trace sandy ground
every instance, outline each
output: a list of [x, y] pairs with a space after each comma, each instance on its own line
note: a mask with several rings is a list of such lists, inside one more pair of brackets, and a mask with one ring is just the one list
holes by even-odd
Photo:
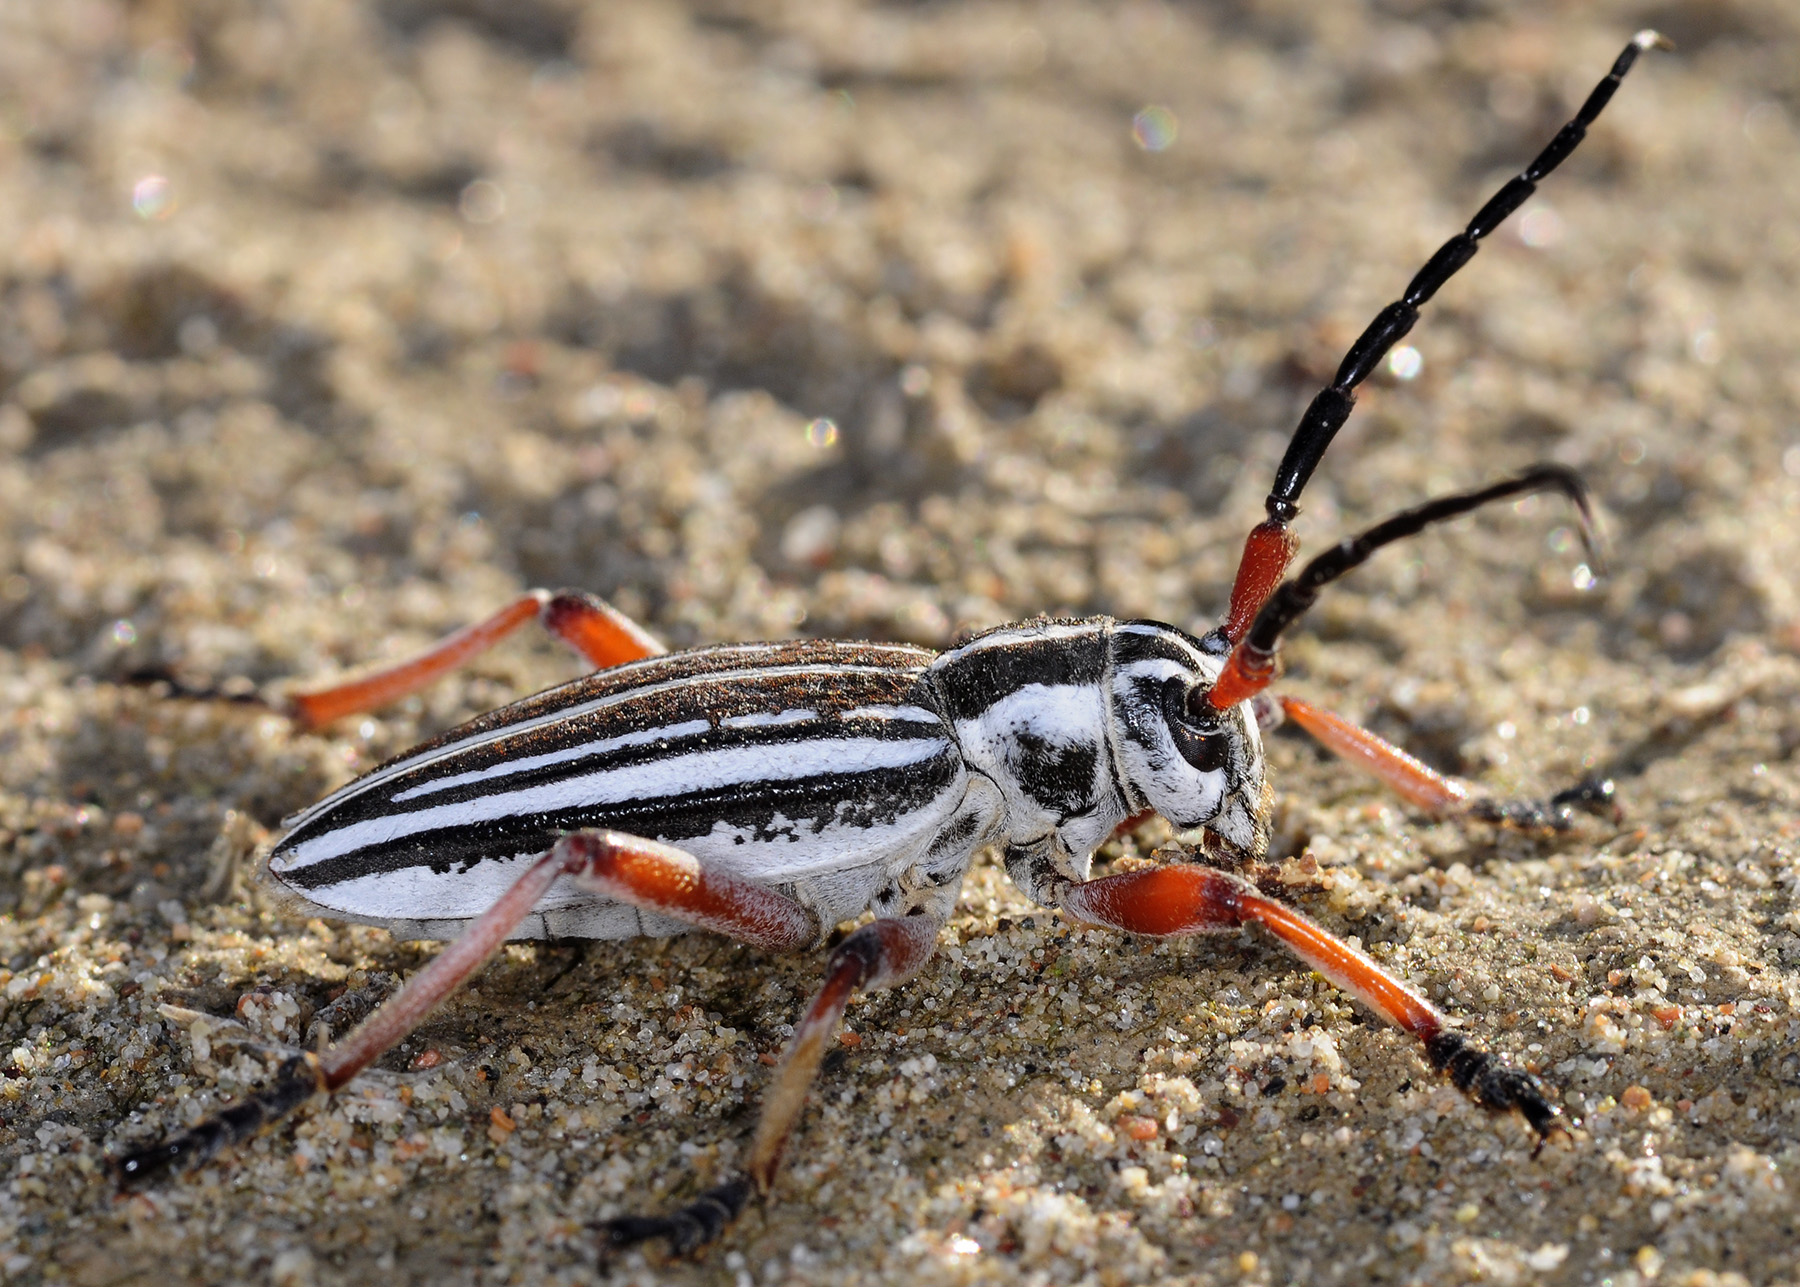
[[[0, 1062], [0, 1274], [19, 1281], [864, 1283], [1800, 1282], [1800, 658], [1800, 366], [1799, 12], [1789, 3], [1004, 5], [431, 1], [0, 3]], [[122, 681], [146, 667], [249, 691], [403, 655], [532, 584], [601, 591], [679, 645], [805, 633], [946, 643], [965, 630], [1046, 611], [1211, 622], [1291, 424], [1360, 326], [1572, 109], [1634, 29], [1651, 22], [1682, 46], [1644, 61], [1581, 151], [1427, 312], [1413, 379], [1380, 373], [1308, 494], [1300, 533], [1314, 547], [1397, 506], [1547, 457], [1580, 466], [1598, 490], [1615, 546], [1612, 577], [1585, 593], [1566, 511], [1548, 501], [1497, 511], [1387, 554], [1330, 597], [1290, 648], [1288, 691], [1334, 706], [1497, 792], [1545, 793], [1592, 767], [1615, 773], [1627, 815], [1551, 841], [1426, 822], [1289, 732], [1272, 738], [1279, 845], [1296, 899], [1556, 1084], [1583, 1130], [1535, 1159], [1521, 1122], [1485, 1115], [1429, 1074], [1416, 1051], [1254, 934], [1160, 946], [1077, 930], [1029, 906], [984, 862], [939, 955], [916, 986], [855, 1003], [779, 1190], [697, 1264], [633, 1255], [598, 1268], [591, 1219], [678, 1202], [731, 1163], [817, 959], [777, 960], [715, 940], [517, 947], [352, 1091], [184, 1180], [120, 1201], [104, 1162], [253, 1084], [270, 1054], [388, 989], [434, 949], [277, 910], [251, 876], [281, 817], [428, 732], [577, 672], [558, 646], [525, 639], [400, 708], [307, 735], [257, 707], [185, 702]]]

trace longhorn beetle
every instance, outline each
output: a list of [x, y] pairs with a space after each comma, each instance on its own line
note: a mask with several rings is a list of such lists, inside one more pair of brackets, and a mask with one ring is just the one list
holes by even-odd
[[1174, 863], [1088, 880], [1092, 852], [1128, 817], [1152, 809], [1181, 829], [1204, 828], [1209, 854], [1240, 863], [1265, 854], [1272, 800], [1258, 728], [1285, 716], [1426, 811], [1533, 826], [1564, 827], [1575, 808], [1607, 805], [1612, 784], [1588, 781], [1541, 804], [1489, 800], [1322, 708], [1266, 696], [1280, 639], [1326, 587], [1387, 545], [1496, 500], [1553, 490], [1573, 501], [1594, 552], [1586, 489], [1571, 470], [1545, 464], [1488, 487], [1427, 501], [1336, 545], [1288, 579], [1298, 498], [1371, 372], [1487, 236], [1574, 150], [1643, 50], [1667, 43], [1647, 30], [1636, 35], [1556, 138], [1449, 239], [1363, 332], [1300, 420], [1266, 501], [1267, 519], [1249, 533], [1222, 624], [1199, 638], [1154, 621], [1036, 621], [997, 628], [939, 655], [907, 646], [819, 641], [726, 645], [673, 653], [609, 605], [584, 594], [532, 592], [416, 660], [357, 682], [288, 698], [290, 714], [310, 727], [410, 694], [535, 617], [599, 670], [476, 719], [371, 771], [295, 817], [268, 859], [268, 875], [311, 912], [388, 927], [399, 937], [454, 940], [340, 1044], [285, 1059], [264, 1089], [193, 1128], [119, 1161], [126, 1184], [194, 1165], [339, 1087], [405, 1036], [511, 938], [664, 936], [704, 928], [771, 951], [802, 951], [868, 909], [877, 917], [836, 945], [766, 1096], [746, 1167], [669, 1216], [624, 1216], [601, 1226], [614, 1246], [662, 1237], [680, 1253], [714, 1240], [757, 1190], [768, 1194], [810, 1085], [853, 992], [902, 984], [926, 964], [975, 853], [992, 844], [1025, 895], [1084, 924], [1161, 937], [1260, 925], [1308, 965], [1421, 1042], [1428, 1061], [1486, 1108], [1518, 1111], [1541, 1141], [1562, 1131], [1561, 1111], [1533, 1077], [1466, 1041], [1418, 991], [1223, 865]]

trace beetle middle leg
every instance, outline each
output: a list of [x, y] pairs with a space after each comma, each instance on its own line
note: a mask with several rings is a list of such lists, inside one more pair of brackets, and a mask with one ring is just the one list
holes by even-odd
[[877, 920], [856, 930], [833, 950], [827, 961], [826, 978], [802, 1016], [766, 1096], [745, 1171], [702, 1193], [691, 1203], [666, 1216], [625, 1216], [599, 1225], [615, 1249], [662, 1237], [676, 1254], [687, 1254], [715, 1239], [746, 1204], [753, 1191], [770, 1193], [784, 1152], [824, 1054], [854, 991], [886, 989], [911, 979], [929, 960], [943, 922], [940, 916], [921, 914]]
[[1236, 876], [1197, 864], [1173, 864], [1067, 885], [1056, 900], [1068, 915], [1091, 924], [1157, 937], [1226, 931], [1251, 923], [1261, 925], [1301, 960], [1393, 1024], [1422, 1041], [1429, 1063], [1484, 1106], [1499, 1111], [1517, 1109], [1542, 1140], [1562, 1131], [1561, 1110], [1548, 1101], [1535, 1079], [1452, 1031], [1447, 1017], [1411, 987], [1298, 911], [1264, 895]]

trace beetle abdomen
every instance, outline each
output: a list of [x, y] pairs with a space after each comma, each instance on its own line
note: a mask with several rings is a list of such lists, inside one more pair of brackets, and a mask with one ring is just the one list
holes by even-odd
[[[872, 884], [923, 849], [963, 797], [965, 770], [921, 674], [931, 654], [907, 648], [804, 642], [705, 649], [622, 666], [542, 693], [463, 726], [368, 774], [299, 816], [270, 859], [270, 872], [307, 901], [344, 915], [383, 923], [455, 921], [477, 915], [513, 880], [519, 863], [547, 850], [564, 831], [603, 826], [679, 845], [720, 869], [773, 885], [794, 886], [814, 875], [869, 867]], [[639, 932], [632, 915], [567, 884], [554, 887], [540, 907], [577, 913], [552, 918], [552, 932], [609, 936]]]

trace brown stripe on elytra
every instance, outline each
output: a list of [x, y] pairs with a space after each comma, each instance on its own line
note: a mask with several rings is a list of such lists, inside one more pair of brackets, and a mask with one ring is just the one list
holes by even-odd
[[534, 714], [512, 706], [513, 719], [467, 723], [369, 776], [416, 760], [418, 768], [397, 772], [366, 795], [387, 798], [438, 777], [474, 771], [584, 743], [600, 743], [623, 736], [705, 720], [716, 729], [725, 722], [746, 717], [812, 710], [819, 718], [770, 728], [811, 728], [816, 736], [918, 736], [918, 723], [867, 719], [849, 727], [838, 719], [845, 713], [866, 706], [913, 706], [933, 710], [932, 694], [915, 671], [873, 671], [834, 667], [795, 673], [763, 672], [697, 676], [685, 681], [664, 678], [634, 695], [626, 689], [612, 705], [533, 723]]
[[[808, 742], [838, 742], [848, 738], [950, 746], [950, 736], [941, 724], [881, 719], [840, 720], [833, 718], [739, 727], [712, 726], [677, 737], [558, 757], [546, 763], [529, 765], [531, 757], [542, 753], [534, 741], [549, 729], [482, 745], [409, 772], [399, 773], [370, 790], [343, 798], [335, 807], [297, 825], [281, 847], [375, 817], [402, 819], [412, 812], [529, 789], [572, 778], [586, 778], [679, 757], [703, 757], [708, 753], [748, 747], [775, 748]], [[573, 736], [563, 729], [563, 735], [546, 741], [542, 751], [579, 750], [586, 744], [605, 746], [605, 737]], [[468, 772], [485, 774], [470, 781], [421, 789]]]
[[[726, 677], [729, 667], [719, 664], [726, 653], [747, 664], [760, 652], [775, 652], [775, 646], [758, 645], [753, 648], [719, 648], [631, 665], [555, 688], [458, 726], [382, 764], [344, 788], [344, 793], [363, 794], [393, 778], [455, 761], [460, 772], [483, 766], [486, 750], [503, 746], [508, 754], [536, 754], [581, 740], [603, 739], [703, 718], [718, 720], [739, 715], [777, 712], [756, 702], [789, 701], [784, 692], [805, 698], [781, 709], [848, 709], [860, 704], [907, 704], [920, 671], [909, 663], [927, 655], [911, 649], [843, 648], [779, 646], [784, 661], [808, 667], [800, 676], [772, 675], [753, 670]], [[853, 654], [875, 662], [882, 653], [906, 666], [864, 667], [830, 659]], [[313, 811], [334, 811], [343, 801], [332, 796]], [[628, 670], [638, 677], [631, 683], [613, 682], [613, 676]], [[681, 657], [696, 662], [691, 668], [664, 665]], [[766, 689], [764, 698], [755, 697], [757, 683], [788, 686]], [[807, 653], [824, 653], [818, 661], [792, 660]], [[927, 690], [919, 688], [919, 699], [929, 706]], [[599, 710], [583, 710], [601, 702]]]
[[[490, 754], [495, 760], [542, 752], [581, 741], [596, 741], [703, 719], [716, 726], [730, 719], [808, 710], [816, 712], [821, 726], [848, 710], [871, 705], [915, 705], [931, 709], [929, 692], [912, 672], [870, 672], [836, 668], [783, 674], [756, 672], [693, 679], [643, 691], [591, 712], [576, 713], [510, 734], [502, 723], [490, 737], [435, 763], [433, 767], [454, 763], [460, 769], [480, 766]], [[479, 737], [481, 732], [467, 725], [451, 743]]]
[[889, 672], [899, 675], [922, 673], [935, 654], [907, 646], [803, 640], [779, 643], [728, 645], [672, 653], [619, 666], [560, 685], [476, 718], [414, 747], [397, 759], [410, 759], [509, 726], [547, 717], [565, 710], [639, 689], [735, 670], [812, 665], [855, 667], [871, 672]]

